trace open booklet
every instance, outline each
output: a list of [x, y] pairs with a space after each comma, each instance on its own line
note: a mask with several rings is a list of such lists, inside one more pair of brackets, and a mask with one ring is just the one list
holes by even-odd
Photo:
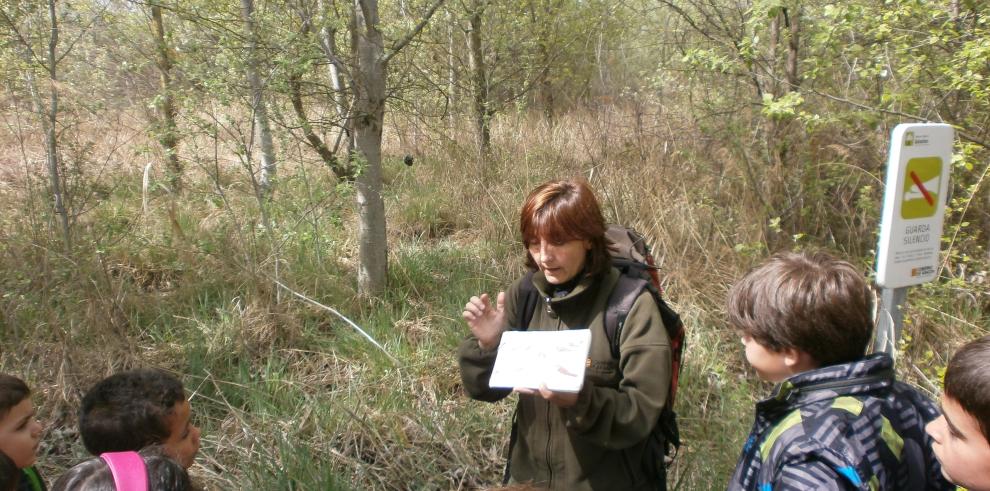
[[578, 329], [559, 331], [507, 331], [502, 335], [489, 386], [495, 388], [525, 388], [538, 389], [542, 384], [552, 391], [571, 392], [578, 392], [583, 385], [586, 361], [590, 349], [591, 333], [589, 329]]

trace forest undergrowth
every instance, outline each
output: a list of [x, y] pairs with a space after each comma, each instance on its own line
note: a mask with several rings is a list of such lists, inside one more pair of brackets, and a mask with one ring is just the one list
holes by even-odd
[[[270, 200], [257, 200], [243, 147], [218, 128], [183, 141], [185, 187], [171, 189], [149, 140], [122, 117], [93, 125], [85, 142], [66, 142], [66, 188], [74, 200], [71, 250], [61, 250], [45, 192], [44, 155], [31, 128], [0, 133], [0, 144], [0, 315], [0, 370], [24, 377], [35, 391], [34, 400], [46, 430], [38, 462], [49, 479], [86, 457], [75, 428], [79, 398], [89, 386], [110, 373], [139, 366], [157, 366], [179, 375], [190, 393], [195, 420], [202, 428], [202, 448], [191, 473], [207, 489], [471, 489], [493, 487], [501, 478], [513, 401], [489, 404], [469, 400], [461, 390], [455, 347], [467, 331], [459, 312], [470, 295], [502, 289], [523, 272], [523, 250], [517, 239], [518, 208], [529, 190], [545, 180], [580, 175], [589, 179], [602, 199], [607, 219], [635, 227], [652, 241], [667, 295], [684, 319], [689, 333], [677, 408], [684, 444], [669, 476], [671, 490], [724, 489], [750, 425], [754, 402], [769, 389], [746, 367], [738, 338], [724, 325], [723, 302], [729, 284], [772, 251], [826, 248], [846, 258], [870, 275], [873, 265], [888, 126], [850, 144], [848, 137], [825, 129], [790, 134], [797, 168], [756, 165], [766, 148], [746, 137], [753, 128], [715, 127], [664, 107], [645, 105], [576, 110], [552, 120], [526, 113], [501, 115], [493, 121], [491, 154], [480, 158], [469, 132], [452, 123], [444, 128], [424, 128], [414, 119], [395, 115], [386, 131], [385, 196], [390, 249], [387, 293], [376, 299], [356, 295], [357, 227], [352, 186], [340, 182], [297, 141], [284, 137], [275, 191]], [[987, 190], [971, 186], [965, 213], [957, 206], [947, 218], [943, 268], [939, 281], [909, 291], [906, 331], [898, 355], [898, 374], [935, 396], [949, 355], [964, 341], [987, 333], [990, 308], [986, 235], [957, 233], [964, 222], [986, 223]], [[329, 309], [354, 321], [384, 347], [378, 349]]]

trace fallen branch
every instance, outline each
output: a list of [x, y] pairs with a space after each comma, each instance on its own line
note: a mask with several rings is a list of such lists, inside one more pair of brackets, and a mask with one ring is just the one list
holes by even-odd
[[401, 363], [394, 357], [380, 344], [365, 331], [354, 322], [332, 307], [327, 306], [293, 290], [277, 280], [273, 280], [275, 284], [284, 289], [296, 297], [304, 301], [313, 305], [329, 311], [347, 323], [367, 339], [387, 356], [397, 367]]

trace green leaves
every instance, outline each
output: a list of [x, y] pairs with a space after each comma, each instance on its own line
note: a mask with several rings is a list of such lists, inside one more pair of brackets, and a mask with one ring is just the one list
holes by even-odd
[[797, 108], [804, 103], [804, 99], [799, 92], [789, 92], [775, 99], [772, 94], [764, 94], [763, 99], [763, 103], [762, 114], [770, 118], [779, 120], [792, 118], [797, 115]]

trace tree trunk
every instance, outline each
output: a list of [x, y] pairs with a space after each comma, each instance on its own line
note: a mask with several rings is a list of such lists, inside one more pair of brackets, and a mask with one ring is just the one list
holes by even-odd
[[248, 42], [247, 48], [248, 52], [245, 68], [252, 95], [252, 110], [261, 144], [262, 162], [258, 184], [263, 194], [267, 195], [271, 192], [272, 182], [276, 173], [276, 160], [272, 135], [269, 124], [261, 79], [258, 73], [256, 53], [257, 43], [257, 33], [253, 18], [253, 0], [241, 0], [242, 15], [245, 26], [245, 32]]
[[480, 153], [482, 157], [488, 154], [490, 149], [490, 118], [486, 69], [482, 47], [482, 17], [484, 10], [484, 0], [473, 0], [469, 21], [470, 26], [469, 39], [469, 47], [472, 72], [472, 84], [474, 99], [474, 114], [476, 134]]
[[[344, 144], [345, 163], [341, 166], [346, 169], [346, 173], [353, 179], [354, 170], [351, 165], [351, 159], [354, 149], [354, 140], [350, 115], [347, 106], [347, 99], [344, 92], [345, 86], [342, 82], [342, 74], [346, 72], [339, 57], [336, 42], [336, 31], [328, 27], [329, 23], [325, 18], [320, 33], [320, 45], [328, 61], [328, 76], [334, 91], [333, 101], [340, 121], [340, 131], [333, 149], [334, 154], [337, 154], [342, 140]], [[323, 3], [323, 0], [319, 0], [318, 4], [322, 15], [326, 15], [327, 10]], [[352, 35], [352, 44], [354, 29], [352, 15], [350, 20]]]
[[57, 90], [57, 60], [56, 53], [59, 37], [58, 19], [56, 13], [55, 0], [49, 0], [48, 4], [51, 26], [51, 35], [48, 47], [47, 69], [49, 78], [49, 103], [47, 109], [42, 106], [40, 94], [34, 83], [33, 76], [28, 72], [29, 84], [32, 90], [39, 115], [43, 115], [42, 120], [45, 137], [47, 164], [54, 203], [54, 209], [60, 223], [64, 252], [68, 255], [71, 249], [71, 239], [68, 215], [65, 206], [58, 153], [57, 134], [56, 130], [59, 98]]
[[458, 90], [457, 67], [456, 66], [457, 58], [455, 54], [455, 30], [458, 26], [455, 24], [455, 20], [451, 11], [447, 10], [446, 14], [447, 18], [447, 42], [448, 46], [447, 61], [447, 85], [448, 113], [451, 123], [451, 128], [453, 129], [454, 122], [453, 114], [456, 113], [455, 107], [459, 101], [457, 92]]
[[550, 125], [554, 125], [557, 103], [552, 76], [554, 54], [551, 47], [554, 43], [555, 31], [554, 24], [560, 11], [560, 2], [549, 1], [529, 1], [530, 21], [536, 27], [537, 49], [539, 56], [539, 73], [536, 85], [535, 101], [542, 109], [545, 117]]
[[775, 100], [780, 94], [777, 69], [778, 65], [777, 61], [780, 31], [780, 22], [783, 16], [783, 12], [780, 12], [772, 18], [769, 28], [769, 39], [768, 54], [766, 64], [767, 75], [770, 82], [770, 91]]
[[797, 91], [800, 85], [800, 76], [798, 70], [799, 42], [801, 11], [799, 6], [790, 12], [789, 27], [788, 55], [786, 65], [786, 74], [788, 85], [788, 92], [792, 92]]
[[151, 4], [152, 26], [157, 51], [156, 62], [159, 71], [161, 95], [156, 104], [159, 119], [155, 132], [158, 140], [163, 149], [167, 165], [169, 186], [172, 192], [178, 192], [181, 187], [182, 167], [177, 152], [178, 136], [176, 120], [177, 112], [173, 97], [170, 76], [172, 63], [165, 37], [165, 32], [161, 7], [156, 4]]
[[[312, 149], [316, 151], [326, 165], [339, 180], [351, 180], [352, 176], [348, 173], [348, 167], [340, 164], [335, 152], [337, 149], [331, 150], [320, 136], [314, 131], [306, 113], [302, 95], [302, 82], [303, 70], [295, 67], [290, 67], [287, 79], [290, 101], [306, 141]], [[307, 41], [311, 39], [312, 27], [312, 13], [300, 7], [299, 12], [302, 19], [300, 30], [300, 38]], [[335, 89], [334, 98], [339, 95]], [[341, 112], [338, 104], [338, 114]], [[319, 44], [323, 44], [322, 38]], [[330, 66], [334, 66], [331, 61]]]
[[[328, 62], [328, 78], [334, 91], [332, 99], [338, 116], [341, 120], [341, 125], [347, 116], [346, 103], [343, 91], [343, 85], [341, 81], [341, 68], [336, 46], [336, 30], [330, 28], [325, 16], [319, 34], [320, 46]], [[318, 7], [322, 15], [326, 16], [327, 9], [324, 4], [324, 0], [318, 0]]]
[[381, 152], [382, 126], [384, 117], [386, 69], [382, 35], [379, 29], [377, 0], [354, 0], [354, 21], [356, 60], [357, 67], [354, 91], [353, 126], [356, 149], [359, 157], [361, 170], [356, 181], [356, 194], [359, 217], [359, 260], [358, 283], [359, 294], [366, 296], [378, 295], [384, 290], [387, 276], [387, 241], [384, 205], [381, 194], [382, 186]]

